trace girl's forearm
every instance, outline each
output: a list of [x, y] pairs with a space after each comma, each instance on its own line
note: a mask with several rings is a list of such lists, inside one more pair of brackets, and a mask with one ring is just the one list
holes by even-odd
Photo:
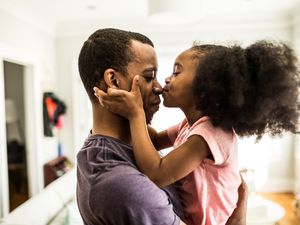
[[141, 113], [130, 120], [130, 127], [132, 139], [132, 143], [135, 157], [138, 166], [141, 171], [148, 176], [151, 180], [155, 180], [155, 178], [159, 170], [161, 160], [160, 156], [152, 143], [149, 135], [144, 113]]

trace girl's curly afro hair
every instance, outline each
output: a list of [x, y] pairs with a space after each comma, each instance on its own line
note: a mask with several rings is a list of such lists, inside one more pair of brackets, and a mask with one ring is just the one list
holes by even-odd
[[284, 131], [296, 132], [299, 114], [299, 101], [298, 97], [299, 87], [299, 69], [296, 57], [292, 49], [282, 43], [276, 43], [264, 41], [259, 41], [244, 49], [236, 45], [231, 47], [227, 47], [214, 45], [195, 45], [191, 48], [199, 60], [196, 77], [194, 81], [193, 92], [196, 99], [197, 108], [210, 117], [213, 125], [218, 126], [226, 130], [234, 129], [239, 136], [243, 136], [256, 135], [259, 140], [263, 134], [267, 132], [274, 136], [280, 134]]

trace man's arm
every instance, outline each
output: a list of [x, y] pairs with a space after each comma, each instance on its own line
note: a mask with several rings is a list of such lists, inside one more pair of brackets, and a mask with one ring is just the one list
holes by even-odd
[[[246, 225], [246, 219], [247, 207], [248, 189], [246, 184], [244, 180], [242, 178], [242, 182], [240, 186], [239, 185], [238, 193], [239, 195], [236, 209], [235, 209], [230, 217], [227, 222], [226, 225]], [[180, 225], [186, 225], [185, 223], [181, 221]]]
[[238, 200], [236, 209], [233, 212], [231, 216], [228, 220], [226, 224], [227, 225], [246, 225], [247, 204], [248, 194], [248, 189], [246, 183], [243, 179], [241, 176], [241, 179], [242, 181], [238, 189]]
[[152, 142], [155, 147], [157, 151], [170, 147], [172, 147], [172, 143], [167, 133], [167, 130], [162, 131], [158, 133], [154, 128], [149, 125], [148, 126], [148, 132]]

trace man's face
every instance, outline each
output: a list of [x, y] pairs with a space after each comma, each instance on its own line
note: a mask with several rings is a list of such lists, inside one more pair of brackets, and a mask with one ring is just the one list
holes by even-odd
[[143, 102], [147, 123], [149, 123], [152, 119], [154, 114], [158, 111], [160, 102], [159, 94], [162, 92], [162, 87], [158, 82], [156, 78], [157, 70], [157, 59], [155, 51], [153, 47], [147, 44], [144, 44], [140, 42], [133, 40], [131, 45], [133, 54], [134, 54], [133, 59], [128, 65], [127, 69], [128, 71], [128, 84], [126, 88], [127, 90], [131, 90], [132, 80], [135, 75], [140, 75], [139, 84], [143, 100]]

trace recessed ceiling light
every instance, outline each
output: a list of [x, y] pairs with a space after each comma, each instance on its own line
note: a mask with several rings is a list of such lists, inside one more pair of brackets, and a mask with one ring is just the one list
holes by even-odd
[[87, 8], [89, 10], [95, 10], [96, 8], [96, 6], [94, 5], [88, 5]]
[[185, 1], [179, 0], [148, 0], [148, 17], [150, 22], [162, 24], [185, 24], [197, 22], [204, 15], [203, 6], [203, 0], [183, 0]]

